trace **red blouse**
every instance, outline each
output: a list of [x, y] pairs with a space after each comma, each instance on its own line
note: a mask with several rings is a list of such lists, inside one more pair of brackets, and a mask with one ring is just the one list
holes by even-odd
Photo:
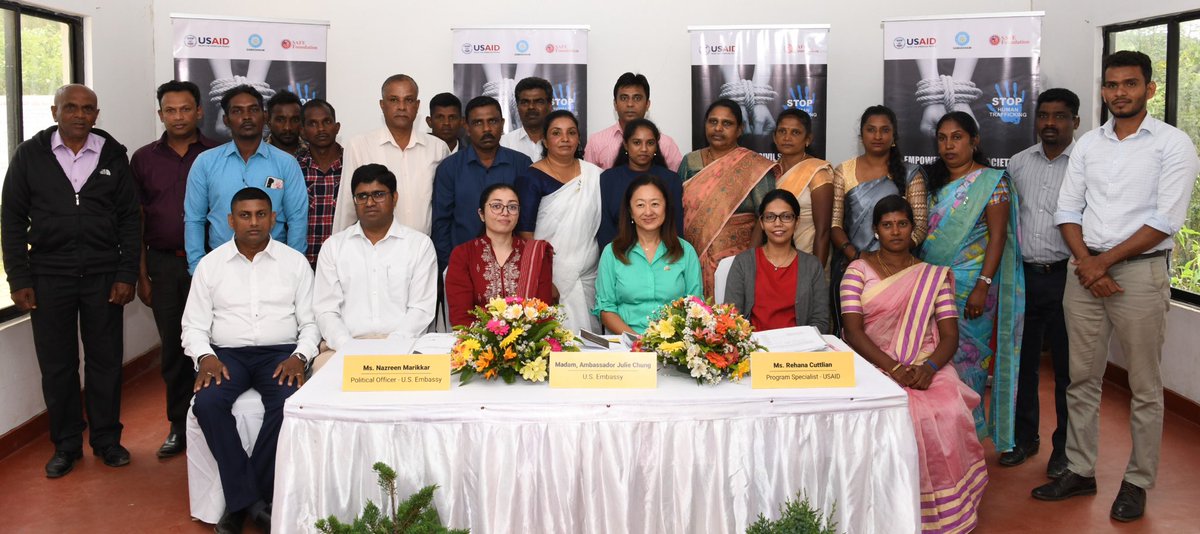
[[[468, 325], [476, 319], [469, 312], [496, 297], [506, 298], [516, 296], [522, 258], [526, 251], [527, 240], [513, 236], [513, 250], [502, 266], [498, 262], [489, 238], [483, 236], [464, 243], [454, 248], [451, 254], [445, 278], [446, 299], [449, 307], [449, 318], [452, 326]], [[541, 259], [541, 267], [532, 297], [554, 305], [552, 274], [553, 249], [547, 244], [545, 253]]]
[[756, 264], [754, 304], [749, 319], [755, 330], [769, 330], [796, 326], [795, 302], [798, 271], [798, 263], [794, 257], [787, 267], [777, 268], [766, 258], [763, 247], [757, 247], [755, 254]]

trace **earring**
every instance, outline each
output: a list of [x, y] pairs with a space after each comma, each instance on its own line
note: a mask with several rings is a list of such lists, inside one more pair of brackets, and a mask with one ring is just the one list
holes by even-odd
[[879, 234], [877, 233], [875, 233], [874, 236], [876, 240], [879, 240]]

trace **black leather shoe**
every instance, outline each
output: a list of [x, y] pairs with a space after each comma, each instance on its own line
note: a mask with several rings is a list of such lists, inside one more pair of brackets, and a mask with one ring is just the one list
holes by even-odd
[[102, 458], [104, 464], [111, 467], [120, 467], [130, 464], [130, 452], [122, 446], [118, 444], [102, 450], [93, 450], [94, 455]]
[[82, 451], [62, 451], [60, 450], [55, 452], [51, 459], [46, 463], [45, 469], [47, 478], [58, 478], [67, 474], [72, 470], [75, 463], [82, 458]]
[[1031, 493], [1035, 499], [1047, 501], [1059, 501], [1075, 496], [1096, 494], [1096, 482], [1094, 477], [1084, 477], [1068, 470], [1063, 476], [1049, 483], [1034, 489]]
[[1141, 518], [1144, 513], [1146, 498], [1146, 491], [1142, 488], [1123, 480], [1117, 496], [1112, 506], [1110, 516], [1117, 521], [1128, 522]]
[[261, 501], [249, 507], [248, 515], [252, 522], [265, 533], [271, 533], [271, 505], [265, 503]]
[[1052, 453], [1051, 457], [1048, 463], [1046, 473], [1048, 478], [1056, 479], [1064, 475], [1068, 469], [1068, 461], [1065, 453]]
[[214, 527], [214, 531], [218, 534], [242, 534], [243, 527], [247, 514], [245, 510], [235, 512], [230, 512], [226, 511]]
[[186, 442], [184, 434], [172, 431], [166, 438], [162, 445], [158, 450], [156, 454], [158, 458], [163, 459], [174, 457], [182, 453], [186, 450]]
[[998, 462], [1001, 466], [1007, 467], [1011, 467], [1019, 465], [1023, 463], [1030, 457], [1036, 455], [1039, 449], [1039, 445], [1036, 441], [1031, 444], [1027, 445], [1018, 444], [1011, 450], [1000, 455]]

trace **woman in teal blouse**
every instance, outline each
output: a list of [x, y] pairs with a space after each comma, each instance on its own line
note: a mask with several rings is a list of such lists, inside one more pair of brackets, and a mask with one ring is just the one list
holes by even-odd
[[625, 191], [617, 236], [604, 248], [599, 261], [595, 312], [608, 332], [620, 334], [628, 332], [639, 334], [646, 330], [649, 316], [662, 306], [680, 297], [703, 294], [700, 266], [696, 252], [690, 244], [679, 238], [675, 225], [663, 222], [676, 220], [674, 211], [681, 208], [669, 203], [666, 184], [657, 176], [646, 174], [634, 179]]

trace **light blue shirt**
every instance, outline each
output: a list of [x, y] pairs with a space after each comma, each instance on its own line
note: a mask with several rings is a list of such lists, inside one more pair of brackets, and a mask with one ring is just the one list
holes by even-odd
[[1170, 250], [1175, 246], [1172, 237], [1184, 224], [1193, 186], [1200, 168], [1196, 148], [1187, 134], [1147, 114], [1136, 132], [1119, 140], [1114, 131], [1114, 119], [1082, 136], [1073, 149], [1059, 196], [1054, 222], [1058, 225], [1072, 223], [1082, 225], [1083, 241], [1088, 248], [1102, 252], [1110, 250], [1128, 239], [1144, 225], [1155, 229], [1169, 236], [1149, 250]]
[[233, 195], [245, 187], [257, 187], [267, 192], [277, 219], [271, 233], [273, 238], [302, 253], [306, 251], [308, 199], [306, 184], [297, 160], [291, 155], [262, 141], [248, 161], [243, 160], [235, 144], [231, 141], [200, 154], [196, 159], [189, 172], [184, 205], [184, 230], [185, 244], [190, 272], [194, 272], [195, 267], [206, 253], [204, 241], [207, 229], [208, 250], [215, 249], [233, 238], [233, 232], [228, 222]]
[[1069, 258], [1070, 252], [1054, 220], [1060, 191], [1074, 144], [1069, 145], [1059, 156], [1052, 160], [1047, 158], [1041, 142], [1018, 153], [1010, 159], [1007, 170], [1017, 193], [1019, 208], [1018, 240], [1024, 261], [1031, 263], [1050, 264]]
[[660, 243], [652, 261], [648, 261], [641, 247], [635, 243], [627, 255], [628, 265], [619, 261], [613, 253], [611, 243], [605, 247], [600, 257], [596, 287], [596, 306], [593, 313], [598, 316], [605, 311], [616, 313], [636, 333], [643, 333], [649, 324], [649, 316], [663, 306], [679, 298], [692, 295], [703, 297], [700, 263], [694, 249], [686, 240], [680, 239], [683, 254], [676, 262], [667, 262], [667, 245]]

